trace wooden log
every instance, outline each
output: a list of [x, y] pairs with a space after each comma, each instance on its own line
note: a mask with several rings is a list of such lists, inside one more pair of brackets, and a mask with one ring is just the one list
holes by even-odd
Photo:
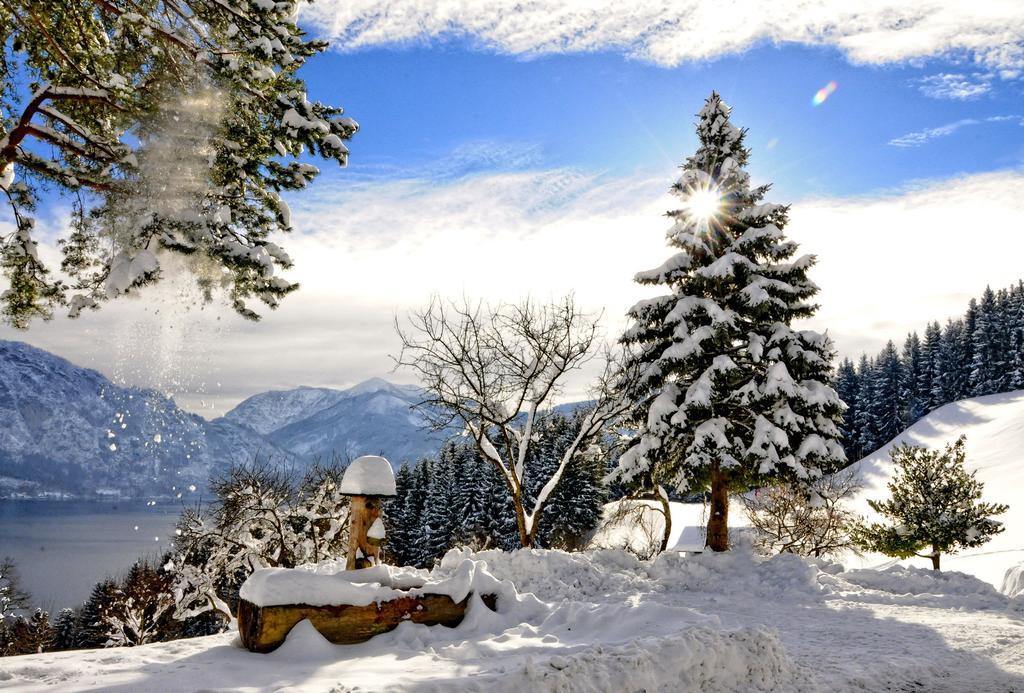
[[[342, 605], [315, 606], [300, 604], [261, 607], [242, 599], [238, 607], [238, 628], [243, 645], [251, 651], [264, 653], [272, 651], [282, 644], [293, 627], [304, 619], [309, 619], [313, 626], [329, 641], [338, 644], [351, 644], [363, 642], [374, 636], [395, 629], [403, 620], [428, 625], [458, 626], [463, 619], [471, 595], [457, 604], [448, 595], [427, 594], [420, 596], [410, 596], [362, 606]], [[492, 610], [496, 610], [496, 595], [481, 595], [482, 602]]]

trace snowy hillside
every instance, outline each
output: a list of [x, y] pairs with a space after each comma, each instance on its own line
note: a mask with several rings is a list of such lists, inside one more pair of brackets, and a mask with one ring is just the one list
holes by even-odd
[[574, 554], [540, 551], [448, 553], [435, 576], [469, 575], [469, 583], [499, 594], [497, 614], [473, 599], [466, 619], [457, 629], [402, 623], [398, 629], [359, 645], [330, 645], [306, 621], [296, 625], [283, 647], [267, 655], [243, 650], [232, 633], [137, 647], [32, 655], [0, 659], [0, 688], [22, 691], [71, 690], [174, 691], [178, 690], [403, 691], [722, 691], [1010, 691], [1024, 688], [1024, 604], [969, 576], [912, 569], [844, 571], [838, 565], [785, 555], [762, 561], [741, 548], [728, 553], [685, 557], [672, 551], [647, 564], [617, 550]]
[[318, 458], [328, 460], [334, 455], [351, 458], [366, 454], [382, 454], [394, 463], [413, 462], [424, 456], [435, 454], [450, 433], [433, 433], [425, 429], [426, 421], [411, 408], [421, 400], [422, 394], [416, 386], [394, 384], [380, 378], [373, 378], [346, 390], [303, 387], [290, 390], [265, 392], [248, 398], [226, 414], [222, 419], [247, 425], [264, 434], [277, 445], [306, 460]]
[[[984, 500], [1009, 504], [1009, 510], [998, 519], [1006, 526], [1006, 530], [981, 547], [943, 558], [943, 568], [968, 573], [999, 587], [1006, 572], [1012, 565], [1024, 561], [1024, 391], [964, 400], [941, 407], [919, 421], [890, 443], [852, 466], [865, 483], [865, 489], [856, 497], [855, 508], [860, 513], [873, 517], [867, 499], [884, 499], [889, 495], [886, 486], [893, 473], [888, 450], [902, 442], [938, 448], [962, 435], [967, 435], [967, 469], [976, 470], [978, 479], [985, 483]], [[883, 558], [871, 555], [862, 562], [877, 564]], [[924, 566], [930, 563], [925, 559], [913, 559], [910, 564]]]
[[289, 454], [247, 427], [231, 421], [211, 422], [179, 409], [171, 399], [155, 391], [117, 386], [96, 371], [81, 368], [49, 353], [18, 342], [0, 341], [0, 496], [20, 493], [59, 492], [86, 496], [110, 490], [131, 496], [152, 495], [175, 496], [205, 485], [212, 470], [221, 470], [233, 462], [249, 462], [258, 451], [288, 460]]

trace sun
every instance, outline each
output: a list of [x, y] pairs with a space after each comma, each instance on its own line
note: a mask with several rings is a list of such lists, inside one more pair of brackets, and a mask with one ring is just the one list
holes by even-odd
[[691, 191], [687, 199], [686, 206], [691, 215], [697, 219], [703, 221], [708, 221], [717, 215], [721, 208], [721, 195], [717, 190], [709, 188], [701, 188]]

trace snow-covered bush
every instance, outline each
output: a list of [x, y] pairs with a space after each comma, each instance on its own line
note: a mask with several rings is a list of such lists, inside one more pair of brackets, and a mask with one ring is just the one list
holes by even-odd
[[853, 547], [849, 531], [857, 518], [846, 504], [862, 487], [854, 473], [844, 471], [833, 475], [827, 475], [813, 481], [808, 488], [800, 488], [787, 484], [770, 485], [741, 496], [753, 533], [754, 545], [762, 554], [787, 553], [818, 557], [841, 554]]
[[[954, 553], [963, 548], [980, 546], [1005, 529], [992, 517], [1008, 510], [1007, 505], [980, 502], [984, 485], [976, 479], [976, 474], [965, 470], [965, 436], [940, 451], [905, 444], [892, 449], [890, 455], [896, 470], [894, 478], [888, 484], [890, 499], [883, 501], [868, 500], [869, 505], [887, 519], [888, 523], [860, 523], [853, 528], [853, 541], [863, 549], [901, 558], [916, 556], [930, 558], [934, 569], [939, 570], [942, 553]], [[920, 553], [928, 548], [932, 550], [926, 554]]]
[[16, 611], [28, 607], [29, 594], [21, 589], [19, 577], [13, 559], [5, 556], [0, 562], [0, 624]]
[[348, 532], [348, 499], [340, 493], [341, 470], [334, 466], [315, 465], [298, 481], [284, 469], [258, 462], [250, 466], [236, 467], [210, 483], [217, 499], [210, 507], [187, 509], [178, 522], [177, 553], [165, 568], [175, 575], [173, 587], [176, 618], [184, 619], [214, 609], [230, 620], [239, 587], [254, 570], [266, 567], [293, 567], [343, 556], [347, 550]]
[[175, 603], [171, 590], [172, 578], [168, 571], [146, 561], [139, 561], [131, 567], [125, 576], [110, 593], [100, 612], [100, 622], [107, 637], [106, 646], [136, 646], [167, 639], [168, 631], [176, 630], [171, 622]]

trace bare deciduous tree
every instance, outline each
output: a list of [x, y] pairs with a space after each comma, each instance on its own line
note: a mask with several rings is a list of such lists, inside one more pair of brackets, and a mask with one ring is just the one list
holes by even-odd
[[610, 422], [621, 417], [629, 407], [616, 384], [630, 375], [612, 355], [605, 353], [605, 368], [592, 388], [590, 410], [581, 418], [578, 432], [561, 453], [560, 464], [541, 489], [531, 509], [524, 504], [524, 474], [530, 446], [534, 441], [538, 413], [550, 407], [565, 383], [566, 377], [598, 356], [598, 318], [582, 313], [571, 296], [546, 306], [530, 300], [489, 306], [464, 299], [458, 303], [433, 299], [426, 309], [411, 314], [406, 328], [395, 322], [403, 347], [395, 362], [416, 372], [427, 394], [418, 407], [438, 431], [457, 423], [472, 437], [483, 458], [497, 469], [511, 493], [522, 547], [532, 547], [549, 496], [577, 455], [599, 442], [600, 434]]
[[755, 531], [755, 543], [759, 551], [766, 554], [787, 553], [819, 557], [853, 549], [849, 530], [856, 517], [844, 504], [862, 487], [859, 481], [851, 471], [820, 477], [810, 485], [810, 496], [804, 490], [785, 484], [762, 488], [742, 497], [751, 525]]

